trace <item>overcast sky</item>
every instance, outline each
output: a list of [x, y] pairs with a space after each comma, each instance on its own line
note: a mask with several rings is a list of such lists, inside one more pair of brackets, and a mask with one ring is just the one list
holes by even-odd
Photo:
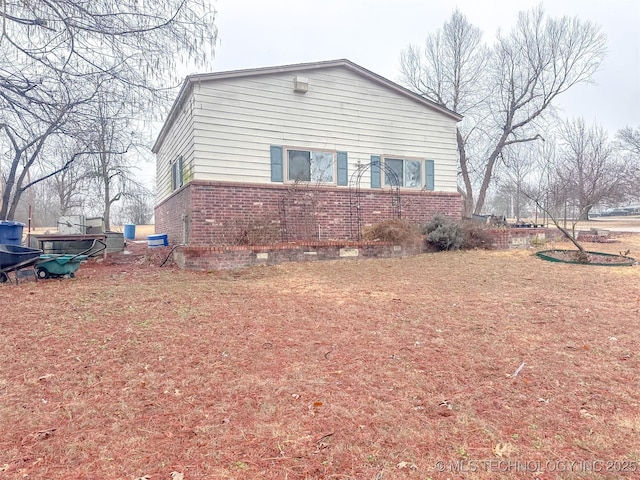
[[[215, 0], [219, 39], [213, 71], [219, 71], [346, 58], [393, 81], [399, 81], [399, 60], [402, 50], [411, 44], [422, 45], [427, 35], [443, 25], [457, 6], [473, 25], [481, 27], [486, 42], [491, 43], [498, 28], [507, 31], [515, 24], [518, 11], [530, 9], [541, 2], [526, 0]], [[627, 125], [640, 126], [640, 0], [555, 0], [543, 3], [546, 11], [553, 16], [570, 15], [598, 23], [608, 38], [608, 55], [594, 79], [597, 85], [581, 85], [566, 93], [560, 102], [565, 116], [582, 116], [589, 122], [596, 122], [613, 132]]]

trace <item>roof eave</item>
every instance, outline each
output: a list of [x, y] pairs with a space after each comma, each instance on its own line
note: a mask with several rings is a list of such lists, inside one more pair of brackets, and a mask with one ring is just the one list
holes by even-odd
[[151, 149], [151, 151], [157, 154], [163, 142], [179, 111], [179, 107], [191, 88], [193, 83], [191, 79], [192, 75], [188, 75], [185, 79], [164, 123], [154, 144]]

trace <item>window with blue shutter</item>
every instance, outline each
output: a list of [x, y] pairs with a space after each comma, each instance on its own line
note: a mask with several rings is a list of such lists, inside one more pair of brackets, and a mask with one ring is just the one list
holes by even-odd
[[271, 146], [271, 182], [312, 182], [318, 184], [348, 185], [348, 167], [347, 152], [338, 152], [326, 150], [297, 148], [290, 148], [278, 146]]
[[172, 162], [170, 167], [171, 171], [171, 185], [172, 191], [179, 188], [184, 185], [183, 178], [183, 157], [179, 156], [176, 160]]
[[423, 188], [423, 162], [420, 160], [401, 158], [396, 158], [384, 157], [384, 184], [394, 187], [401, 187], [419, 189]]
[[283, 148], [280, 146], [273, 146], [273, 144], [270, 148], [271, 170], [271, 182], [283, 182]]
[[425, 171], [426, 169], [425, 176], [426, 182], [425, 186], [426, 190], [430, 190], [431, 191], [435, 190], [435, 179], [434, 164], [434, 160], [425, 160]]
[[348, 156], [347, 152], [337, 152], [337, 185], [344, 186], [348, 185]]
[[371, 183], [371, 188], [381, 188], [381, 156], [371, 155], [371, 161], [370, 165], [371, 165], [370, 171]]

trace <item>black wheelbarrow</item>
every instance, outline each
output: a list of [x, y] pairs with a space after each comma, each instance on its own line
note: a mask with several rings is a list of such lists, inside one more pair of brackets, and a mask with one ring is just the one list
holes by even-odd
[[13, 271], [14, 272], [25, 268], [34, 267], [38, 262], [42, 253], [42, 250], [10, 244], [0, 244], [0, 283], [8, 282], [9, 278], [8, 273]]

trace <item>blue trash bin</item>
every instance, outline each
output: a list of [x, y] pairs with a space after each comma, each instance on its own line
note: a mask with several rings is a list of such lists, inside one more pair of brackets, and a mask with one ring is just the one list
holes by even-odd
[[148, 248], [151, 248], [168, 246], [168, 234], [155, 234], [153, 235], [149, 235], [148, 238]]
[[22, 242], [22, 237], [23, 229], [25, 225], [23, 223], [12, 221], [0, 221], [0, 244], [16, 245], [20, 246]]
[[127, 240], [134, 240], [135, 238], [135, 225], [133, 224], [125, 224], [124, 227], [124, 238]]

